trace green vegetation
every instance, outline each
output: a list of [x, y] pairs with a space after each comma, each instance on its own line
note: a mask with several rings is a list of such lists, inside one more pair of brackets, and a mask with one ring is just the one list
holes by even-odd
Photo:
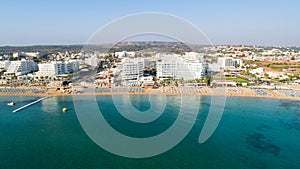
[[271, 65], [269, 66], [271, 69], [278, 70], [286, 69], [293, 68], [300, 68], [300, 65]]
[[210, 86], [212, 80], [211, 76], [207, 75], [206, 76], [204, 79], [204, 82], [208, 85], [206, 86]]
[[293, 56], [292, 55], [291, 60], [295, 60], [295, 57]]
[[230, 80], [240, 83], [248, 83], [251, 82], [247, 79], [241, 78], [231, 77], [227, 77], [226, 80]]
[[278, 63], [274, 63], [268, 64], [266, 66], [274, 70], [278, 70], [282, 71], [282, 69], [296, 68], [300, 68], [300, 65], [298, 64], [290, 64], [286, 62], [282, 62]]
[[262, 62], [255, 60], [257, 61], [249, 60], [243, 60], [245, 66], [246, 65], [254, 65], [254, 64], [258, 67], [259, 67], [263, 66]]
[[156, 76], [157, 71], [156, 68], [146, 68], [143, 70], [145, 75], [146, 74], [153, 76]]
[[245, 65], [250, 64], [248, 65], [253, 64], [256, 62], [252, 60], [245, 60], [243, 61]]

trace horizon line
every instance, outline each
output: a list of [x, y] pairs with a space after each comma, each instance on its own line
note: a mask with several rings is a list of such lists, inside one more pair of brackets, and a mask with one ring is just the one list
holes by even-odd
[[[103, 45], [110, 44], [112, 43], [97, 44], [93, 44], [75, 43], [65, 44], [61, 44], [55, 43], [57, 44], [29, 44], [13, 45], [7, 44], [9, 45], [0, 45], [1, 48], [6, 47], [26, 47], [43, 46], [80, 46], [97, 45]], [[190, 45], [208, 46], [237, 46], [256, 47], [254, 46], [261, 47], [300, 47], [300, 45], [267, 45], [249, 44], [205, 44], [192, 44]], [[130, 43], [145, 42], [165, 43], [175, 43], [179, 41], [163, 41], [155, 40], [153, 41], [121, 41], [121, 43], [126, 42]], [[184, 42], [178, 42], [180, 43], [186, 44]], [[118, 41], [117, 43], [119, 43]]]

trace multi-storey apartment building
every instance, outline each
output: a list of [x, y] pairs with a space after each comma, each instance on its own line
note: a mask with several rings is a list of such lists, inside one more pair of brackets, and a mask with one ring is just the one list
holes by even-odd
[[123, 65], [122, 63], [123, 68], [122, 75], [122, 80], [136, 80], [143, 76], [143, 70], [145, 66], [144, 65], [144, 59], [129, 59], [127, 58], [123, 60]]
[[73, 73], [79, 70], [79, 61], [75, 60], [71, 60], [64, 62], [60, 61], [58, 62], [54, 62], [38, 64], [39, 70], [37, 73], [38, 75], [43, 76], [54, 76], [64, 74], [68, 74]]
[[218, 62], [218, 66], [219, 66], [221, 70], [224, 70], [228, 68], [230, 69], [231, 68], [236, 68], [234, 67], [242, 66], [243, 64], [243, 63], [241, 59], [235, 59], [231, 57], [219, 57], [217, 61]]
[[203, 58], [201, 57], [195, 57], [191, 58], [190, 56], [180, 56], [172, 55], [174, 56], [169, 56], [161, 57], [161, 61], [156, 62], [157, 73], [157, 77], [160, 78], [167, 78], [182, 79], [182, 78], [186, 80], [199, 79], [204, 77], [206, 72], [206, 63], [203, 63]]
[[18, 76], [19, 75], [23, 75], [28, 73], [37, 71], [38, 69], [37, 65], [33, 60], [29, 60], [21, 59], [23, 60], [15, 61], [11, 61], [7, 67], [7, 69], [5, 73], [8, 74], [14, 74]]

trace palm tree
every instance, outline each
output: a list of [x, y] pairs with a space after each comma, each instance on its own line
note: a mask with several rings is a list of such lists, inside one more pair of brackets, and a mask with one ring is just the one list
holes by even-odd
[[176, 79], [174, 84], [177, 88], [178, 87], [178, 83]]
[[182, 77], [180, 80], [180, 83], [184, 83], [184, 79]]
[[170, 79], [167, 79], [166, 82], [166, 83], [169, 87], [170, 83]]
[[160, 86], [163, 86], [164, 88], [165, 84], [164, 81], [160, 81]]
[[289, 86], [290, 80], [290, 78], [287, 78], [286, 81], [286, 82]]
[[204, 81], [208, 87], [209, 85], [210, 87], [211, 82], [211, 78], [212, 79], [210, 75], [206, 75], [205, 79], [204, 77]]
[[155, 81], [154, 82], [153, 88], [157, 88], [158, 87], [158, 83], [159, 82]]
[[196, 84], [197, 83], [201, 83], [203, 81], [200, 79], [195, 79]]

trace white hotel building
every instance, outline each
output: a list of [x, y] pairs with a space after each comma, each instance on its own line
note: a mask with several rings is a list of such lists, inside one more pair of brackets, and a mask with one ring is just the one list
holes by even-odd
[[64, 62], [60, 61], [58, 62], [54, 62], [38, 64], [39, 70], [37, 73], [37, 75], [42, 76], [54, 76], [58, 75], [67, 74], [73, 73], [79, 70], [79, 61], [77, 60], [71, 60]]
[[115, 52], [114, 56], [115, 54], [115, 56], [120, 58], [127, 57], [135, 57], [135, 52], [131, 52], [124, 51], [120, 52]]
[[206, 72], [206, 63], [203, 62], [203, 58], [200, 56], [191, 57], [190, 55], [179, 56], [177, 55], [168, 55], [161, 57], [161, 61], [156, 63], [157, 73], [157, 77], [160, 78], [168, 78], [181, 79], [188, 80], [199, 79], [204, 77]]
[[23, 75], [28, 73], [37, 71], [38, 69], [37, 64], [32, 60], [27, 60], [23, 59], [19, 61], [14, 61], [6, 62], [4, 66], [6, 69], [5, 75], [6, 74], [15, 74], [16, 76]]
[[10, 61], [8, 60], [4, 60], [6, 61], [0, 61], [0, 69], [2, 69], [7, 70], [10, 64]]
[[243, 66], [243, 63], [241, 59], [235, 59], [231, 57], [219, 57], [217, 61], [218, 65], [221, 71], [222, 70], [229, 69], [233, 69], [239, 66]]
[[131, 59], [127, 58], [122, 60], [122, 67], [123, 65], [122, 72], [122, 80], [136, 80], [143, 76], [143, 71], [145, 66], [144, 61], [144, 59]]

